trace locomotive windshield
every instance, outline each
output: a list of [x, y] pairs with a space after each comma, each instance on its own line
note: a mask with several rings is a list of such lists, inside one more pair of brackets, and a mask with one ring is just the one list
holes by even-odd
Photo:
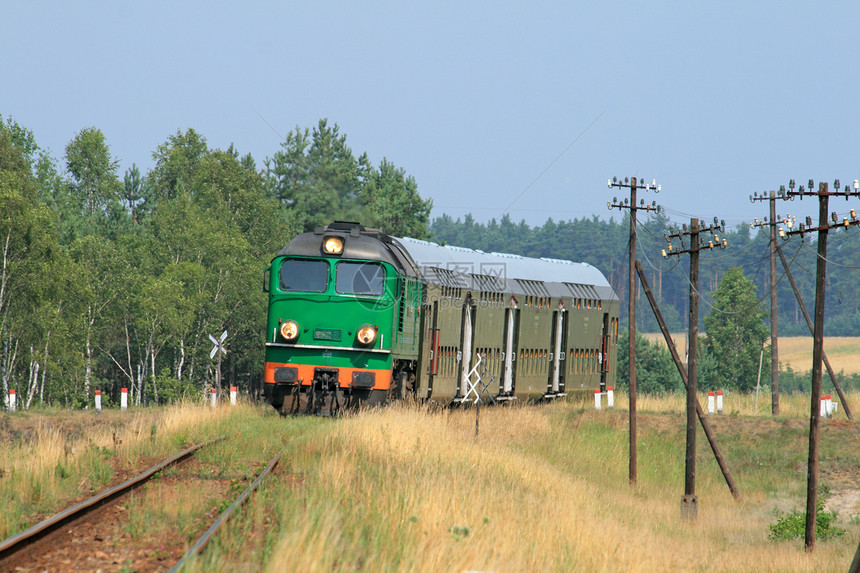
[[382, 265], [374, 263], [344, 262], [336, 263], [336, 291], [341, 294], [382, 295], [384, 285], [385, 271]]
[[283, 262], [280, 271], [280, 289], [287, 291], [323, 292], [327, 289], [329, 265], [328, 261], [322, 260], [288, 259]]

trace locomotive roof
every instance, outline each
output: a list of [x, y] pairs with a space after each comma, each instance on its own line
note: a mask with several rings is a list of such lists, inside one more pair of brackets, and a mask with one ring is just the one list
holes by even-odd
[[461, 247], [447, 246], [411, 238], [394, 238], [377, 229], [368, 228], [353, 222], [337, 221], [325, 227], [319, 227], [312, 232], [300, 234], [281, 250], [277, 255], [322, 256], [321, 245], [326, 237], [337, 236], [344, 239], [343, 258], [377, 260], [390, 263], [407, 276], [422, 277], [429, 282], [445, 286], [499, 292], [511, 292], [540, 296], [571, 296], [585, 298], [618, 299], [600, 270], [588, 264], [548, 258], [531, 258], [505, 253], [490, 253]]
[[376, 260], [390, 263], [404, 275], [419, 277], [420, 273], [417, 266], [408, 253], [398, 241], [377, 229], [369, 228], [354, 222], [337, 221], [325, 227], [318, 227], [312, 232], [303, 233], [297, 236], [280, 251], [277, 255], [324, 256], [321, 249], [324, 238], [334, 236], [342, 238], [344, 247], [343, 252], [338, 258]]

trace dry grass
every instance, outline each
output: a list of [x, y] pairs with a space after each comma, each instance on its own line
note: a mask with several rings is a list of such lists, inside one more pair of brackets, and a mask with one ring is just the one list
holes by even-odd
[[[680, 499], [683, 492], [683, 448], [674, 437], [644, 436], [639, 455], [639, 483], [633, 488], [627, 483], [626, 417], [623, 412], [580, 410], [568, 403], [544, 407], [482, 409], [479, 438], [475, 439], [475, 410], [432, 413], [422, 409], [393, 408], [343, 420], [320, 442], [302, 455], [320, 459], [283, 513], [284, 534], [274, 551], [268, 570], [349, 571], [358, 569], [388, 571], [844, 571], [853, 553], [853, 543], [831, 543], [809, 556], [798, 542], [775, 544], [767, 540], [768, 524], [774, 522], [773, 502], [763, 490], [748, 490], [743, 502], [734, 502], [719, 477], [705, 470], [699, 479], [699, 519], [693, 524], [680, 521]], [[643, 408], [663, 412], [684, 409], [672, 399], [667, 403], [643, 401]]]
[[[716, 417], [714, 427], [744, 497], [740, 503], [732, 500], [700, 432], [697, 480], [699, 516], [695, 523], [682, 522], [684, 397], [640, 397], [639, 479], [635, 487], [628, 484], [627, 396], [616, 395], [616, 410], [595, 412], [590, 404], [558, 403], [544, 406], [481, 408], [476, 440], [476, 410], [432, 411], [410, 405], [374, 410], [336, 420], [313, 418], [278, 418], [270, 409], [243, 407], [215, 412], [196, 406], [122, 414], [127, 424], [104, 433], [81, 429], [75, 443], [113, 448], [113, 430], [121, 434], [118, 456], [150, 455], [224, 432], [232, 438], [200, 454], [200, 464], [243, 484], [284, 444], [288, 449], [277, 472], [191, 570], [414, 571], [846, 571], [860, 534], [860, 523], [840, 521], [850, 534], [805, 553], [801, 542], [772, 543], [767, 537], [777, 511], [802, 508], [804, 420], [808, 419], [808, 396], [784, 396], [779, 418], [770, 417], [768, 399], [761, 399], [754, 413], [752, 396], [726, 395], [725, 415]], [[58, 490], [82, 478], [56, 478], [56, 463], [66, 463], [69, 442], [46, 425], [29, 443], [0, 446], [0, 461], [16, 473], [0, 481], [0, 487], [41, 479], [58, 481]], [[188, 533], [196, 525], [188, 520], [207, 506], [185, 500], [185, 491], [161, 490], [157, 501], [146, 490], [132, 509], [127, 533], [140, 538]], [[833, 419], [822, 434], [822, 470], [831, 482], [856, 487], [856, 469], [860, 464], [860, 427]], [[31, 490], [6, 490], [7, 499], [30, 495]]]
[[[757, 399], [755, 393], [724, 392], [722, 416], [737, 416], [767, 418], [772, 418], [771, 395], [769, 391], [759, 393]], [[637, 395], [637, 411], [666, 413], [671, 412], [686, 413], [686, 396], [682, 392], [663, 396]], [[779, 400], [780, 418], [808, 418], [811, 410], [811, 397], [808, 393], [780, 394]], [[615, 406], [627, 410], [629, 401], [628, 395], [623, 392], [615, 391]], [[852, 404], [855, 411], [860, 405], [860, 393], [850, 392], [845, 396], [850, 408]], [[708, 399], [707, 392], [699, 392], [698, 397], [703, 410], [707, 413]], [[844, 408], [839, 404], [833, 418], [837, 420], [845, 419]], [[839, 397], [832, 388], [827, 390], [831, 395], [833, 401], [838, 403]], [[829, 380], [825, 380], [825, 388], [829, 384]], [[604, 399], [603, 408], [607, 407]]]
[[[844, 371], [845, 374], [855, 374], [860, 373], [860, 337], [825, 337], [824, 342], [824, 350], [830, 363], [836, 372]], [[812, 337], [780, 337], [778, 344], [780, 362], [784, 365], [789, 365], [794, 370], [800, 372], [807, 372], [812, 370], [812, 357], [813, 341]]]
[[0, 467], [2, 471], [0, 482], [0, 496], [8, 501], [0, 514], [0, 540], [33, 524], [38, 518], [68, 505], [68, 500], [81, 499], [102, 490], [112, 479], [115, 466], [136, 468], [141, 456], [156, 457], [176, 449], [177, 442], [185, 443], [196, 434], [204, 421], [223, 416], [227, 409], [211, 410], [188, 403], [165, 408], [138, 409], [125, 412], [107, 410], [100, 414], [63, 411], [48, 413], [16, 413], [13, 420], [4, 417], [4, 422], [9, 428], [0, 442]]
[[[841, 371], [848, 375], [860, 373], [860, 337], [826, 337], [824, 341], [824, 350], [832, 366], [837, 373]], [[812, 368], [812, 358], [813, 340], [811, 336], [799, 336], [795, 337], [780, 337], [778, 342], [779, 360], [782, 367], [789, 366], [796, 372], [809, 372]], [[686, 333], [675, 333], [671, 335], [682, 357], [686, 346]], [[659, 333], [644, 333], [643, 336], [649, 340], [663, 342], [663, 336]], [[770, 352], [766, 347], [765, 352]]]

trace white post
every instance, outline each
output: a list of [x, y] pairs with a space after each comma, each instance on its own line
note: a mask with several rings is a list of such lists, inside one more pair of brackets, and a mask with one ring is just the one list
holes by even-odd
[[714, 414], [715, 410], [715, 392], [708, 392], [707, 411], [708, 415]]
[[723, 392], [721, 391], [717, 391], [716, 402], [717, 400], [717, 413], [721, 414], [723, 411]]
[[9, 393], [9, 398], [8, 396], [9, 404], [9, 410], [13, 412], [16, 411], [16, 390], [10, 388]]
[[595, 410], [601, 410], [601, 393], [599, 389], [594, 390]]
[[825, 417], [827, 412], [826, 413], [827, 408], [826, 405], [826, 398], [825, 396], [821, 396], [820, 401], [820, 417]]
[[237, 387], [235, 386], [231, 386], [230, 389], [230, 401], [231, 405], [235, 406], [237, 403]]
[[100, 390], [96, 390], [95, 393], [95, 407], [97, 412], [101, 412], [102, 408], [101, 398], [101, 394]]
[[211, 388], [210, 406], [214, 409], [217, 405], [217, 389], [215, 388]]
[[614, 408], [614, 395], [613, 386], [612, 388], [611, 386], [607, 388], [607, 405], [610, 409]]
[[121, 410], [126, 410], [128, 407], [128, 392], [127, 388], [121, 388]]
[[828, 417], [832, 417], [833, 413], [833, 406], [832, 395], [828, 394], [825, 398], [826, 398], [826, 412]]

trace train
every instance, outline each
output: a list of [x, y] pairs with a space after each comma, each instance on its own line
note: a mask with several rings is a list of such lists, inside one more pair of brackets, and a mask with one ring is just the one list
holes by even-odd
[[481, 403], [547, 401], [604, 390], [615, 383], [620, 300], [603, 274], [591, 264], [486, 252], [409, 238], [397, 238], [355, 222], [337, 221], [298, 235], [278, 252], [264, 272], [264, 289], [268, 294], [263, 393], [265, 400], [283, 414], [304, 412], [319, 414], [407, 399], [447, 406]]

